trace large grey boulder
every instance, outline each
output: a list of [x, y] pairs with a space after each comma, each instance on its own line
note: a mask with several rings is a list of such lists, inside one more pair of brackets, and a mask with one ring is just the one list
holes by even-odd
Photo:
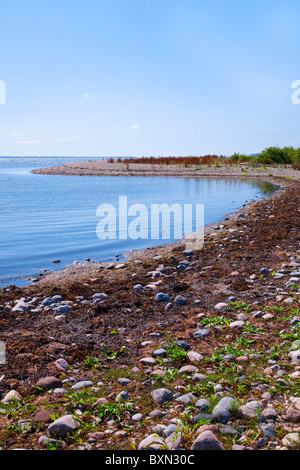
[[171, 401], [173, 397], [173, 395], [171, 391], [167, 389], [161, 388], [163, 389], [157, 389], [151, 392], [152, 397], [155, 402], [159, 404], [162, 404], [168, 401]]
[[214, 408], [212, 412], [213, 416], [219, 421], [223, 423], [227, 423], [231, 418], [233, 414], [234, 410], [237, 406], [237, 403], [233, 398], [229, 397], [223, 397], [219, 402]]
[[156, 434], [152, 434], [146, 438], [139, 444], [138, 449], [139, 450], [162, 450], [166, 445], [163, 439]]
[[254, 400], [250, 402], [249, 402], [242, 406], [238, 408], [238, 413], [243, 417], [245, 417], [253, 419], [257, 419], [262, 411], [263, 410], [263, 406], [261, 402]]
[[77, 429], [79, 426], [78, 422], [74, 419], [72, 415], [66, 415], [62, 417], [53, 422], [53, 423], [49, 425], [48, 430], [49, 434], [53, 437], [63, 438], [74, 433]]
[[223, 446], [218, 440], [216, 436], [210, 431], [204, 431], [198, 436], [194, 442], [191, 447], [191, 450], [203, 450], [205, 451], [214, 450], [216, 451], [225, 450]]

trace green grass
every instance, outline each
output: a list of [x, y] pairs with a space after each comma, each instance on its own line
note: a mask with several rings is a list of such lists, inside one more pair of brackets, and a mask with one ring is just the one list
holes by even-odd
[[128, 413], [133, 410], [135, 406], [133, 402], [126, 402], [120, 399], [120, 402], [111, 404], [104, 404], [96, 407], [98, 415], [101, 420], [109, 420], [113, 419], [115, 422], [119, 423], [123, 420], [125, 416], [128, 418]]
[[217, 317], [209, 318], [205, 318], [201, 320], [201, 324], [206, 327], [209, 328], [217, 326], [229, 326], [230, 321], [223, 316], [219, 317], [215, 316]]
[[229, 302], [226, 308], [227, 311], [232, 311], [237, 313], [240, 312], [250, 312], [251, 310], [251, 305], [245, 302], [241, 302], [236, 301], [232, 302]]

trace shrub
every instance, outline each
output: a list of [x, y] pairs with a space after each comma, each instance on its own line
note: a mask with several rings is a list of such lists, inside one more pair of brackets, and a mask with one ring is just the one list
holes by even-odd
[[230, 158], [230, 160], [234, 163], [256, 163], [257, 161], [256, 157], [252, 155], [242, 154], [238, 153], [234, 153]]
[[282, 148], [276, 147], [271, 147], [264, 149], [262, 153], [259, 155], [257, 160], [259, 163], [266, 164], [292, 164], [293, 162], [295, 150], [293, 147], [286, 147]]
[[293, 169], [300, 170], [300, 148], [299, 148], [294, 151], [293, 165]]

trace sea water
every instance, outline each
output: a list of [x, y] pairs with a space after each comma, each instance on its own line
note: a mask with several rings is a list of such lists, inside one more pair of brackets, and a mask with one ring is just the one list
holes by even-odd
[[[68, 162], [85, 160], [97, 160], [97, 158], [19, 157], [0, 157], [0, 288], [13, 284], [19, 286], [27, 285], [34, 278], [46, 270], [54, 270], [61, 269], [71, 264], [76, 260], [82, 262], [88, 259], [99, 262], [113, 261], [116, 255], [121, 255], [135, 249], [142, 249], [175, 241], [172, 230], [168, 240], [162, 239], [120, 239], [117, 235], [115, 239], [100, 240], [96, 233], [98, 224], [97, 209], [101, 204], [109, 204], [117, 207], [120, 196], [126, 196], [129, 204], [141, 204], [149, 207], [153, 204], [181, 204], [204, 204], [204, 223], [207, 225], [223, 219], [226, 214], [234, 212], [239, 209], [247, 202], [263, 198], [276, 190], [275, 186], [258, 179], [175, 177], [68, 176], [32, 174], [32, 170], [62, 164]], [[59, 264], [52, 263], [59, 260]]]

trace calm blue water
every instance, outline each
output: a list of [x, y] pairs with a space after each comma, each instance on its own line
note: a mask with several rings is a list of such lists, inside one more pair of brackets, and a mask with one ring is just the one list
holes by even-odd
[[[31, 170], [72, 161], [84, 160], [84, 158], [21, 158], [0, 158], [0, 288], [13, 284], [20, 286], [28, 284], [30, 279], [39, 274], [45, 269], [61, 269], [77, 260], [82, 262], [87, 258], [97, 261], [111, 261], [118, 254], [175, 241], [171, 234], [170, 240], [110, 240], [102, 241], [97, 237], [96, 230], [100, 218], [95, 215], [98, 206], [107, 202], [118, 208], [119, 196], [127, 196], [129, 205], [138, 203], [146, 205], [150, 209], [151, 204], [205, 204], [205, 225], [222, 219], [224, 215], [240, 209], [245, 201], [257, 200], [273, 192], [275, 187], [261, 181], [226, 179], [208, 179], [161, 177], [156, 178], [59, 176], [33, 175]], [[52, 262], [57, 259], [61, 260], [61, 264], [55, 266]], [[95, 157], [86, 160], [97, 160]]]

